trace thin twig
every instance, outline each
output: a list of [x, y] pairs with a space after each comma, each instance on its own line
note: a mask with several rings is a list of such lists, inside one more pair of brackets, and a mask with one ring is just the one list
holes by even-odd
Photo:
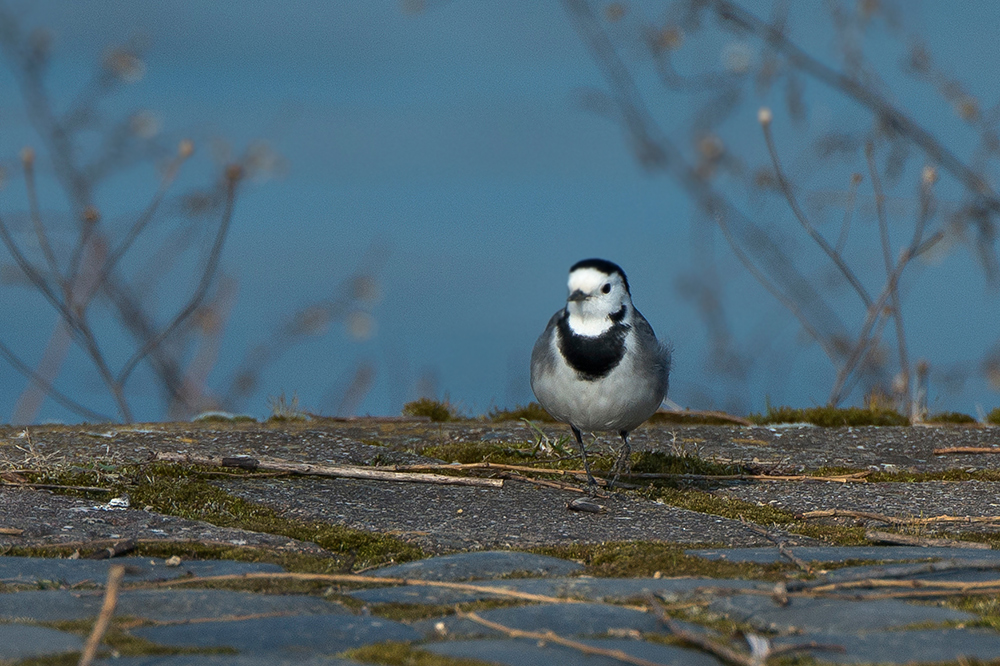
[[125, 567], [121, 565], [114, 565], [109, 568], [109, 573], [102, 607], [91, 633], [88, 638], [77, 666], [90, 666], [96, 655], [99, 645], [109, 626], [117, 604], [119, 587], [125, 572]]
[[859, 296], [866, 308], [872, 306], [872, 300], [855, 273], [846, 263], [838, 251], [829, 245], [825, 238], [816, 230], [799, 205], [794, 195], [791, 184], [782, 169], [771, 129], [770, 112], [768, 112], [767, 121], [760, 123], [778, 182], [793, 214], [812, 239], [834, 263]]
[[0, 354], [20, 373], [35, 383], [44, 391], [46, 395], [73, 412], [91, 421], [104, 422], [113, 421], [111, 417], [92, 410], [79, 403], [57, 389], [47, 380], [21, 361], [19, 357], [8, 347], [0, 341]]
[[763, 40], [788, 58], [789, 63], [865, 106], [894, 131], [907, 137], [957, 179], [971, 192], [982, 199], [988, 209], [995, 213], [1000, 211], [1000, 201], [982, 176], [967, 166], [951, 151], [942, 144], [930, 133], [879, 93], [847, 75], [836, 71], [809, 55], [785, 36], [784, 32], [775, 28], [729, 0], [714, 0], [712, 4], [717, 14], [723, 19]]
[[34, 166], [35, 156], [33, 149], [25, 148], [21, 154], [30, 214], [39, 244], [48, 265], [50, 271], [56, 279], [62, 281], [57, 260], [42, 222], [38, 200]]
[[0, 480], [0, 487], [4, 486], [13, 487], [22, 487], [40, 489], [47, 489], [68, 490], [92, 492], [115, 492], [115, 490], [107, 488], [86, 486], [76, 486], [55, 484], [35, 483], [19, 483]]
[[1000, 454], [1000, 447], [986, 447], [964, 446], [950, 447], [937, 448], [932, 451], [933, 455], [971, 454]]
[[685, 642], [695, 646], [717, 657], [726, 663], [738, 666], [761, 666], [751, 655], [740, 652], [700, 634], [687, 630], [671, 618], [660, 603], [653, 595], [648, 595], [647, 601], [662, 624], [668, 628], [672, 634]]
[[867, 530], [865, 534], [866, 539], [876, 542], [924, 547], [968, 548], [975, 549], [992, 549], [988, 543], [956, 540], [935, 538], [917, 537], [871, 530]]
[[593, 646], [561, 636], [550, 630], [538, 631], [527, 631], [506, 626], [483, 618], [474, 612], [464, 612], [456, 607], [456, 615], [461, 618], [470, 620], [481, 625], [503, 633], [512, 638], [526, 638], [537, 641], [549, 642], [573, 649], [585, 654], [602, 656], [638, 666], [663, 666], [662, 664], [633, 656], [621, 650], [602, 648]]
[[261, 460], [244, 456], [221, 458], [182, 453], [160, 452], [155, 455], [154, 460], [161, 461], [220, 467], [228, 467], [252, 470], [259, 469], [287, 472], [304, 475], [403, 482], [428, 483], [442, 485], [456, 485], [501, 488], [503, 484], [503, 479], [478, 478], [386, 471], [371, 467], [340, 465], [321, 465], [291, 462], [271, 459]]
[[272, 573], [257, 572], [253, 573], [198, 577], [188, 577], [135, 586], [135, 588], [157, 587], [169, 587], [180, 585], [257, 580], [292, 580], [312, 582], [395, 585], [407, 585], [444, 588], [472, 592], [485, 593], [532, 602], [569, 604], [588, 603], [588, 601], [570, 598], [561, 598], [512, 590], [500, 587], [443, 581], [412, 579], [396, 577], [377, 577], [349, 574]]
[[[888, 284], [890, 288], [891, 314], [893, 318], [896, 335], [903, 391], [908, 407], [912, 406], [912, 392], [910, 384], [910, 370], [901, 301], [898, 288], [898, 279], [892, 279], [897, 270], [891, 255], [891, 248], [885, 208], [885, 198], [874, 157], [874, 145], [869, 141], [865, 151], [874, 194], [883, 257]], [[918, 226], [918, 233], [923, 228]]]
[[877, 521], [889, 524], [902, 525], [923, 525], [939, 523], [989, 523], [1000, 522], [1000, 516], [956, 516], [942, 515], [934, 517], [920, 518], [904, 518], [869, 512], [838, 509], [818, 510], [802, 513], [801, 518], [805, 519], [829, 517], [851, 517]]
[[154, 349], [158, 346], [199, 307], [215, 277], [222, 252], [223, 245], [228, 234], [232, 218], [238, 184], [243, 176], [242, 168], [237, 165], [232, 165], [226, 169], [226, 200], [225, 207], [213, 245], [210, 251], [198, 285], [188, 302], [158, 334], [147, 342], [127, 361], [118, 375], [117, 381], [123, 386], [139, 362]]

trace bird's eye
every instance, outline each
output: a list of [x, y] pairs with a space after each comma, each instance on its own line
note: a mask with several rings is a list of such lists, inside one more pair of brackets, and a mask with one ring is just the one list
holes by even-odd
[[601, 291], [605, 294], [606, 294], [610, 293], [611, 289], [611, 285], [609, 283], [605, 283], [601, 289]]

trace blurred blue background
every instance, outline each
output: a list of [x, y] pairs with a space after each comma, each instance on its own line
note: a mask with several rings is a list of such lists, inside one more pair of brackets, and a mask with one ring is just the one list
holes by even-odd
[[[42, 26], [51, 32], [51, 70], [45, 79], [57, 107], [71, 103], [111, 46], [133, 39], [142, 45], [142, 76], [101, 105], [110, 117], [146, 110], [160, 135], [193, 140], [196, 152], [176, 187], [212, 181], [228, 156], [266, 145], [266, 168], [242, 186], [221, 265], [237, 291], [207, 386], [221, 395], [247, 352], [301, 309], [336, 292], [346, 278], [372, 263], [378, 292], [361, 310], [286, 350], [264, 370], [253, 393], [226, 407], [265, 417], [268, 396], [296, 394], [302, 407], [322, 413], [397, 414], [406, 402], [422, 395], [447, 397], [470, 415], [531, 401], [527, 364], [532, 344], [551, 314], [564, 303], [566, 271], [577, 260], [595, 255], [618, 262], [628, 273], [636, 305], [676, 350], [670, 399], [692, 409], [760, 410], [770, 403], [806, 406], [825, 403], [836, 372], [783, 307], [756, 284], [717, 237], [710, 235], [684, 187], [641, 164], [619, 123], [599, 113], [605, 79], [560, 2], [278, 2], [47, 1], [7, 4], [6, 13], [26, 32]], [[859, 43], [879, 70], [864, 73], [966, 160], [972, 160], [978, 134], [931, 87], [900, 72], [913, 36], [923, 39], [937, 66], [959, 78], [984, 111], [997, 102], [995, 36], [1000, 4], [987, 2], [890, 2]], [[903, 283], [910, 357], [931, 363], [930, 409], [988, 410], [1000, 403], [981, 364], [997, 339], [997, 295], [958, 228]], [[798, 139], [840, 126], [864, 127], [872, 117], [825, 87], [803, 78], [804, 122], [782, 124], [787, 95], [780, 89], [741, 99], [713, 133], [753, 168], [770, 166], [756, 116], [761, 103], [775, 106], [775, 133], [791, 176], [810, 190], [823, 233], [835, 239], [844, 209], [821, 201], [842, 201], [858, 159], [822, 161]], [[684, 140], [705, 103], [655, 87], [645, 64], [638, 23], [672, 21], [667, 3], [594, 3], [665, 130]], [[30, 250], [30, 228], [22, 223], [26, 203], [17, 155], [26, 145], [42, 146], [26, 112], [17, 77], [0, 69], [0, 152], [8, 172], [0, 208]], [[0, 338], [29, 364], [38, 363], [57, 316], [32, 289], [12, 283], [0, 291], [5, 323]], [[678, 70], [740, 69], [740, 57], [758, 66], [766, 54], [761, 43], [717, 29], [712, 39], [690, 39], [678, 48]], [[103, 225], [123, 230], [157, 189], [155, 166], [138, 166], [110, 179], [97, 195]], [[817, 58], [839, 68], [843, 49], [824, 2], [788, 3], [788, 35]], [[863, 280], [876, 295], [885, 278], [866, 176], [851, 237]], [[792, 254], [809, 245], [783, 200], [749, 193], [734, 181], [726, 185], [747, 214], [785, 235]], [[91, 408], [115, 416], [115, 406], [84, 355], [73, 349], [58, 374], [57, 387]], [[900, 218], [893, 254], [908, 238], [923, 155], [914, 147], [892, 199]], [[40, 196], [48, 225], [69, 244], [74, 226], [48, 163], [39, 158]], [[690, 284], [704, 279], [719, 288], [729, 353], [709, 331]], [[153, 420], [168, 416], [147, 371], [140, 370], [128, 387], [136, 419]], [[0, 419], [7, 420], [27, 381], [7, 363], [0, 366]], [[941, 175], [939, 227], [963, 198], [962, 189]], [[118, 366], [134, 346], [106, 323], [107, 355]], [[34, 420], [81, 418], [49, 399]], [[360, 364], [370, 369], [356, 401], [343, 397]], [[741, 6], [767, 19], [781, 3], [746, 0]], [[856, 324], [865, 314], [844, 294], [835, 297]], [[724, 353], [746, 366], [739, 376], [726, 372]], [[866, 386], [859, 384], [847, 404], [862, 403]], [[165, 293], [164, 313], [184, 302]], [[144, 259], [125, 262], [129, 271], [141, 271]]]

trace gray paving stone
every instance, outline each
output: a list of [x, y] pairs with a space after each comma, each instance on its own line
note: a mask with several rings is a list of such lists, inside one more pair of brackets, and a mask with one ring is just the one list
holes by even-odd
[[421, 636], [415, 629], [400, 623], [375, 617], [339, 615], [312, 615], [292, 617], [260, 618], [237, 621], [206, 622], [193, 624], [148, 627], [133, 630], [133, 634], [163, 645], [185, 647], [204, 647], [227, 646], [247, 654], [275, 652], [292, 652], [306, 656], [317, 654], [332, 654], [363, 645], [390, 640], [401, 641], [419, 640]]
[[725, 614], [733, 620], [748, 623], [761, 631], [832, 633], [870, 632], [924, 622], [968, 621], [977, 617], [971, 614], [947, 608], [913, 604], [895, 600], [850, 601], [838, 599], [804, 598], [792, 598], [787, 606], [778, 606], [769, 596], [749, 595], [736, 595], [715, 600], [709, 606], [710, 610]]
[[773, 640], [776, 646], [814, 641], [843, 646], [847, 652], [814, 651], [813, 655], [825, 662], [847, 663], [913, 664], [945, 661], [952, 662], [960, 657], [988, 660], [1000, 657], [1000, 634], [990, 630], [974, 629], [945, 629], [939, 630], [872, 632], [853, 634], [807, 634], [791, 637], [784, 637]]
[[[116, 615], [131, 616], [157, 620], [167, 620], [246, 615], [267, 613], [316, 614], [349, 613], [342, 605], [306, 595], [270, 595], [222, 590], [181, 589], [177, 590], [143, 590], [125, 591], [120, 594]], [[0, 619], [46, 621], [78, 619], [95, 616], [99, 613], [103, 598], [103, 591], [30, 590], [0, 595]]]
[[82, 650], [83, 640], [76, 635], [49, 628], [14, 624], [0, 624], [0, 660], [14, 660], [51, 655]]
[[[1000, 563], [1000, 551], [974, 549], [931, 547], [926, 548], [901, 546], [815, 547], [802, 546], [790, 549], [796, 556], [807, 562], [841, 562], [849, 560], [882, 560], [887, 561], [922, 560], [934, 558], [947, 559], [957, 558], [994, 560]], [[725, 559], [734, 562], [771, 563], [785, 559], [777, 548], [764, 547], [758, 548], [704, 549], [689, 549], [685, 553], [711, 560]]]
[[[615, 578], [562, 577], [556, 578], [507, 579], [477, 583], [484, 586], [563, 598], [578, 598], [596, 601], [618, 601], [660, 592], [681, 597], [692, 593], [700, 587], [718, 587], [738, 589], [754, 589], [772, 586], [767, 583], [729, 579], [704, 579], [700, 578], [666, 579], [643, 578], [631, 579]], [[414, 585], [398, 586], [366, 589], [349, 592], [350, 596], [370, 604], [391, 603], [432, 604], [448, 604], [461, 603], [498, 597], [487, 592], [482, 593]]]
[[113, 564], [126, 565], [125, 581], [143, 581], [166, 580], [188, 575], [205, 576], [240, 574], [254, 572], [282, 572], [282, 567], [273, 564], [226, 561], [186, 561], [175, 567], [166, 567], [163, 559], [134, 557], [122, 557], [109, 560], [78, 560], [28, 557], [0, 557], [0, 583], [34, 584], [44, 581], [56, 581], [70, 586], [86, 581], [102, 584], [106, 581], [109, 567]]
[[[961, 561], [947, 560], [937, 564], [953, 564], [959, 568], [937, 571], [921, 572], [915, 569], [921, 565], [878, 565], [847, 567], [831, 571], [819, 579], [826, 582], [836, 582], [874, 578], [915, 579], [930, 581], [976, 582], [1000, 579], [1000, 562], [996, 567], [984, 568], [977, 565], [983, 560], [967, 560]], [[961, 568], [963, 562], [968, 563], [968, 568]]]
[[442, 556], [380, 568], [368, 573], [372, 576], [400, 577], [424, 580], [452, 581], [482, 579], [491, 579], [518, 573], [541, 576], [564, 576], [583, 569], [581, 564], [557, 558], [514, 551], [479, 551]]
[[358, 666], [358, 662], [324, 656], [283, 656], [273, 652], [261, 655], [172, 655], [116, 658], [107, 660], [97, 660], [93, 663], [97, 666]]
[[[600, 635], [619, 630], [637, 630], [643, 632], [667, 632], [654, 615], [625, 607], [603, 604], [582, 603], [578, 604], [543, 604], [493, 609], [479, 613], [482, 618], [516, 629], [538, 631], [550, 630], [562, 636], [577, 636]], [[413, 623], [413, 627], [427, 636], [440, 635], [435, 626], [442, 622], [449, 636], [472, 637], [485, 637], [501, 635], [497, 631], [470, 620], [451, 616], [441, 619], [425, 620]]]
[[[536, 641], [527, 639], [489, 639], [452, 641], [420, 645], [420, 649], [447, 656], [478, 659], [492, 663], [518, 666], [621, 666], [622, 662], [609, 657], [585, 654], [575, 649], [554, 644], [540, 644]], [[718, 666], [721, 662], [709, 655], [678, 647], [626, 639], [588, 639], [579, 641], [591, 646], [623, 651], [632, 656], [648, 660], [666, 666]]]

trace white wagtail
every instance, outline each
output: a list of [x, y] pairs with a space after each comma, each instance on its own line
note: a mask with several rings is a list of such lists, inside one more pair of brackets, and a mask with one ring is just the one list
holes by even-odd
[[569, 294], [566, 307], [555, 313], [534, 346], [531, 359], [531, 387], [541, 405], [555, 418], [569, 424], [581, 449], [583, 462], [591, 488], [597, 485], [590, 471], [581, 431], [594, 432], [614, 431], [620, 435], [623, 445], [614, 469], [613, 486], [622, 470], [629, 468], [630, 454], [629, 433], [655, 413], [666, 395], [671, 359], [670, 347], [658, 341], [651, 326], [632, 304], [628, 280], [619, 265], [602, 259], [586, 259], [571, 266], [568, 283]]

